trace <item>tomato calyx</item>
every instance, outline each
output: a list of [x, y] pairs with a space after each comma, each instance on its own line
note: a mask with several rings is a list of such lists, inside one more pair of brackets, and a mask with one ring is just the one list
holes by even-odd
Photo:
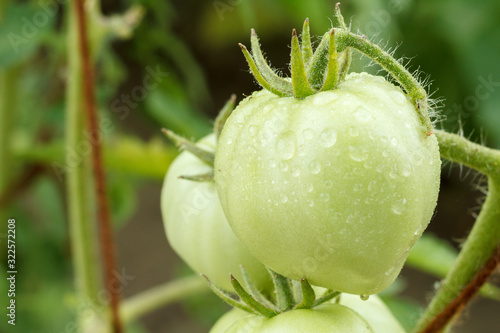
[[293, 310], [302, 309], [312, 309], [326, 302], [339, 297], [341, 293], [333, 290], [326, 290], [322, 295], [318, 296], [310, 284], [305, 278], [300, 281], [293, 280], [277, 273], [267, 268], [273, 282], [275, 289], [270, 295], [265, 295], [256, 288], [249, 275], [241, 265], [240, 267], [244, 282], [245, 288], [231, 273], [230, 280], [236, 294], [231, 294], [215, 285], [204, 275], [202, 275], [207, 281], [212, 291], [228, 304], [232, 306], [253, 314], [271, 318], [281, 313]]
[[[309, 19], [305, 19], [302, 31], [302, 37], [300, 43], [295, 28], [292, 32], [291, 69], [291, 78], [284, 78], [277, 74], [268, 64], [261, 51], [258, 37], [254, 29], [251, 29], [251, 54], [243, 44], [239, 44], [246, 59], [252, 73], [262, 87], [281, 97], [292, 96], [301, 99], [322, 91], [335, 89], [339, 82], [344, 78], [348, 71], [351, 60], [351, 51], [344, 48], [341, 54], [337, 52], [336, 37], [336, 29], [332, 29], [324, 35], [320, 43], [313, 53], [309, 25]], [[337, 4], [335, 14], [340, 24], [338, 29], [348, 31]]]

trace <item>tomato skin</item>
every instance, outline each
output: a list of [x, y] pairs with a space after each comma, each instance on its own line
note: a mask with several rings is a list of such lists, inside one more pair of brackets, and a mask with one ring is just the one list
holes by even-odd
[[[177, 254], [196, 272], [205, 274], [214, 284], [224, 289], [232, 291], [229, 274], [231, 273], [241, 281], [240, 264], [244, 266], [260, 289], [269, 289], [272, 285], [269, 275], [264, 266], [243, 247], [232, 231], [225, 217], [213, 182], [198, 182], [178, 178], [182, 175], [189, 176], [208, 173], [212, 168], [187, 151], [183, 151], [172, 163], [164, 180], [161, 198], [161, 210], [167, 237], [170, 244]], [[215, 135], [210, 135], [199, 141], [198, 146], [213, 152], [216, 144]]]
[[373, 331], [368, 323], [361, 316], [351, 309], [341, 305], [328, 303], [321, 305], [314, 309], [308, 309], [294, 310], [282, 313], [269, 319], [262, 316], [252, 315], [238, 309], [233, 309], [219, 320], [211, 330], [210, 333], [299, 333], [309, 332], [320, 333], [340, 332], [373, 333]]
[[375, 294], [389, 286], [397, 277], [411, 248], [429, 223], [436, 205], [440, 178], [440, 158], [436, 135], [427, 136], [413, 105], [399, 88], [378, 77], [363, 73], [352, 73], [334, 90], [319, 93], [300, 100], [292, 97], [278, 97], [265, 90], [256, 92], [241, 102], [229, 118], [221, 134], [215, 157], [215, 179], [222, 206], [233, 231], [256, 258], [278, 273], [297, 280], [307, 278], [312, 284], [352, 294]]

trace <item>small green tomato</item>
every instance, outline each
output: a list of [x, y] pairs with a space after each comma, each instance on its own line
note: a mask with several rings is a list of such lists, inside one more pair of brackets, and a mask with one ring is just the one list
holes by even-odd
[[[205, 174], [211, 171], [212, 167], [202, 161], [189, 152], [184, 150], [172, 163], [165, 178], [161, 198], [161, 209], [167, 237], [170, 244], [179, 256], [196, 272], [205, 274], [215, 285], [227, 290], [233, 290], [230, 282], [229, 273], [241, 279], [240, 265], [243, 265], [258, 287], [262, 289], [268, 289], [272, 284], [269, 275], [264, 266], [243, 247], [230, 228], [222, 210], [213, 181], [205, 182], [199, 182], [179, 178], [180, 176]], [[196, 145], [206, 150], [214, 152], [216, 143], [215, 135], [211, 134], [203, 139]]]

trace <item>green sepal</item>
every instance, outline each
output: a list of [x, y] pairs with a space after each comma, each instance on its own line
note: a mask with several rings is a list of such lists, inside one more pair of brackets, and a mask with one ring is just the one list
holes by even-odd
[[342, 293], [340, 292], [331, 290], [327, 290], [323, 295], [314, 301], [313, 306], [314, 307], [319, 306], [319, 305], [331, 300], [332, 299], [339, 296]]
[[211, 182], [214, 180], [214, 176], [213, 169], [212, 171], [204, 174], [194, 175], [182, 175], [177, 178], [193, 181], [200, 182]]
[[254, 29], [251, 29], [251, 49], [253, 58], [255, 62], [257, 68], [265, 80], [273, 86], [280, 91], [284, 92], [288, 96], [292, 96], [293, 92], [292, 83], [284, 78], [278, 75], [268, 64], [264, 56], [260, 47], [260, 42], [258, 37]]
[[197, 146], [191, 141], [178, 135], [171, 131], [163, 128], [162, 131], [181, 151], [186, 150], [194, 155], [207, 164], [213, 167], [214, 163], [214, 157], [215, 159], [214, 153], [205, 150]]
[[217, 139], [218, 139], [222, 131], [223, 127], [230, 115], [234, 109], [235, 108], [236, 96], [235, 94], [232, 94], [229, 99], [222, 108], [219, 112], [215, 120], [214, 127], [214, 132], [215, 134]]
[[322, 39], [320, 43], [316, 49], [311, 60], [311, 63], [309, 68], [307, 74], [310, 84], [313, 88], [318, 90], [322, 88], [324, 82], [326, 69], [327, 69], [329, 57], [330, 31], [323, 35]]
[[234, 277], [231, 273], [231, 283], [235, 291], [242, 301], [244, 302], [253, 310], [268, 318], [270, 318], [278, 314], [273, 310], [268, 308], [260, 303], [249, 294]]
[[239, 45], [246, 59], [250, 69], [253, 75], [260, 85], [265, 89], [281, 97], [289, 96], [285, 91], [281, 91], [276, 88], [275, 88], [269, 84], [259, 71], [252, 57], [245, 46], [239, 42], [238, 46]]
[[328, 68], [322, 89], [320, 90], [324, 91], [334, 89], [337, 85], [339, 81], [339, 68], [338, 57], [336, 48], [335, 35], [335, 29], [332, 29], [330, 33], [329, 47]]
[[294, 28], [292, 32], [291, 63], [291, 73], [294, 96], [297, 98], [304, 98], [308, 96], [312, 95], [316, 93], [309, 84], [308, 78], [306, 74], [302, 53], [300, 47], [298, 37]]
[[294, 308], [297, 309], [310, 309], [314, 305], [316, 298], [315, 292], [309, 283], [304, 277], [300, 282], [301, 282], [302, 297], [302, 302]]
[[311, 59], [313, 55], [312, 45], [311, 41], [310, 32], [309, 22], [309, 18], [306, 18], [303, 25], [301, 40], [301, 44], [303, 60], [306, 68], [308, 68]]
[[274, 304], [269, 300], [257, 289], [255, 284], [252, 280], [248, 272], [244, 269], [243, 265], [240, 265], [240, 270], [242, 274], [243, 279], [246, 288], [253, 297], [259, 302], [268, 308], [273, 310], [277, 310]]
[[276, 297], [278, 309], [282, 312], [287, 311], [291, 309], [295, 306], [295, 301], [289, 279], [280, 274], [275, 272], [268, 268], [267, 268], [272, 278], [276, 293]]
[[210, 289], [220, 298], [228, 304], [232, 306], [240, 309], [250, 313], [256, 314], [260, 314], [254, 310], [241, 301], [233, 298], [230, 293], [229, 293], [215, 285], [211, 283], [211, 282], [206, 275], [202, 274], [200, 275], [202, 276], [206, 279]]

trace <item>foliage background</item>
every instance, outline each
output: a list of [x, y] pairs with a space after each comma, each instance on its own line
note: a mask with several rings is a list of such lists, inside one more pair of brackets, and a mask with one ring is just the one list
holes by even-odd
[[[168, 246], [165, 238], [159, 210], [159, 197], [162, 178], [175, 151], [159, 132], [164, 126], [188, 137], [199, 138], [210, 131], [211, 120], [231, 93], [236, 93], [239, 100], [257, 88], [248, 72], [237, 42], [249, 45], [249, 29], [256, 28], [268, 57], [276, 67], [287, 73], [291, 29], [301, 27], [304, 17], [310, 17], [312, 34], [320, 35], [332, 25], [334, 1], [262, 0], [179, 1], [131, 0], [102, 1], [102, 13], [113, 16], [136, 4], [145, 8], [145, 17], [129, 39], [123, 40], [104, 35], [94, 50], [97, 61], [98, 100], [101, 117], [111, 119], [115, 129], [106, 134], [106, 151], [113, 217], [117, 230], [118, 266], [134, 277], [123, 289], [123, 295], [128, 296], [184, 274], [188, 271]], [[0, 26], [0, 71], [14, 73], [11, 80], [0, 87], [0, 99], [8, 100], [13, 119], [9, 142], [12, 152], [11, 159], [0, 161], [2, 168], [8, 168], [11, 180], [24, 179], [28, 172], [34, 171], [34, 176], [2, 197], [2, 216], [15, 217], [17, 222], [18, 303], [17, 324], [14, 330], [1, 319], [0, 330], [8, 332], [63, 332], [67, 324], [74, 321], [71, 264], [64, 184], [51, 166], [54, 161], [63, 161], [64, 145], [65, 98], [64, 89], [67, 78], [66, 39], [67, 1], [11, 1], [4, 9], [4, 18]], [[462, 131], [467, 136], [492, 147], [500, 148], [500, 83], [480, 88], [484, 81], [500, 82], [500, 2], [493, 0], [466, 1], [462, 0], [421, 1], [405, 0], [346, 0], [341, 3], [344, 16], [351, 19], [352, 29], [360, 31], [392, 48], [398, 46], [395, 56], [411, 56], [410, 66], [431, 76], [433, 97], [444, 99], [438, 125], [454, 132]], [[448, 165], [444, 167], [441, 195], [436, 215], [428, 230], [458, 247], [472, 225], [482, 196], [481, 179], [466, 170]], [[197, 297], [183, 303], [158, 309], [128, 329], [135, 332], [206, 332], [211, 323], [226, 309], [218, 299]], [[498, 327], [499, 302], [480, 300], [475, 303], [457, 332], [494, 332]], [[432, 293], [435, 278], [410, 269], [404, 269], [399, 285], [403, 296], [423, 305]], [[154, 88], [128, 105], [123, 94], [133, 94], [135, 88], [142, 85], [149, 68], [158, 67], [169, 74]], [[36, 33], [25, 34], [24, 26], [42, 11], [48, 14], [46, 24], [35, 25]], [[355, 64], [354, 70], [378, 71], [360, 58]], [[12, 32], [24, 38], [16, 47], [6, 35]], [[6, 295], [5, 270], [2, 266], [0, 284], [1, 294]], [[5, 230], [1, 229], [2, 265], [5, 264]], [[490, 93], [479, 98], [478, 89]], [[206, 305], [210, 311], [201, 310]]]

